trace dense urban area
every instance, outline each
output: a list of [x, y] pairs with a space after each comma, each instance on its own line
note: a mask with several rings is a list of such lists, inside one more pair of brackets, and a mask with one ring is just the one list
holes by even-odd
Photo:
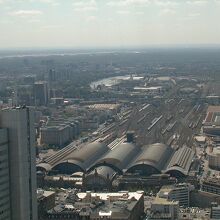
[[0, 57], [0, 220], [10, 219], [10, 215], [17, 215], [12, 219], [23, 220], [27, 214], [34, 220], [37, 215], [39, 220], [87, 220], [109, 219], [120, 220], [161, 220], [220, 219], [220, 49], [208, 48], [175, 48], [127, 50], [74, 51], [68, 50], [52, 51], [26, 51], [21, 53], [14, 51], [1, 51]]

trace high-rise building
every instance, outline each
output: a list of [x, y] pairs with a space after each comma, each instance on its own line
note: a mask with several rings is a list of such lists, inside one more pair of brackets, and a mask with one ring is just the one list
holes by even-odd
[[7, 129], [0, 129], [0, 220], [4, 219], [5, 220], [9, 220], [11, 219], [10, 212], [10, 191], [9, 186], [10, 188], [9, 181], [9, 174], [8, 147], [8, 133]]
[[[5, 210], [1, 210], [1, 205], [0, 208], [1, 212], [11, 212], [11, 220], [37, 220], [37, 210], [36, 187], [36, 177], [35, 154], [35, 150], [34, 145], [35, 141], [34, 122], [34, 113], [31, 109], [24, 107], [18, 107], [11, 109], [5, 109], [0, 111], [0, 125], [2, 138], [0, 147], [1, 151], [0, 151], [4, 158], [4, 163], [2, 170], [0, 168], [0, 175], [4, 175], [5, 185], [3, 184], [3, 188], [5, 188], [6, 193], [9, 188], [11, 193], [7, 194], [10, 196], [10, 203], [7, 199], [6, 195], [5, 202]], [[0, 186], [0, 194], [5, 193], [1, 191], [1, 183]], [[0, 220], [5, 219], [0, 215]], [[10, 186], [7, 190], [6, 186]], [[7, 208], [10, 207], [10, 210]]]
[[47, 82], [43, 81], [38, 81], [40, 82], [35, 82], [34, 87], [34, 91], [35, 105], [40, 106], [44, 106], [48, 104], [48, 86]]

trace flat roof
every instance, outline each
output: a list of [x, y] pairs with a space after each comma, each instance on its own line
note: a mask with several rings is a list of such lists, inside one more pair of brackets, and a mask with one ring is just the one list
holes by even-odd
[[165, 198], [161, 198], [157, 196], [153, 202], [152, 203], [152, 204], [156, 204], [169, 205], [178, 205], [179, 203], [179, 201], [169, 200]]
[[[97, 197], [97, 196], [102, 200], [108, 200], [109, 197], [115, 197], [122, 198], [128, 200], [132, 198], [136, 198], [134, 199], [138, 200], [142, 197], [143, 193], [143, 191], [132, 192], [122, 191], [120, 192], [104, 193], [91, 193], [91, 197]], [[86, 196], [88, 192], [84, 192], [82, 193], [78, 193], [77, 195], [79, 199], [84, 199]], [[126, 196], [128, 197], [125, 197]]]
[[209, 106], [207, 110], [207, 112], [220, 112], [220, 106]]

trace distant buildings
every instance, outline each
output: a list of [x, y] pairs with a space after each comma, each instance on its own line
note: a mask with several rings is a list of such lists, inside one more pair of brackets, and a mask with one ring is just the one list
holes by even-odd
[[62, 148], [63, 147], [77, 137], [80, 133], [80, 123], [77, 121], [66, 121], [62, 123], [54, 121], [47, 125], [49, 126], [41, 127], [40, 130], [40, 138], [41, 144], [58, 146], [58, 147]]
[[22, 108], [17, 107], [12, 109], [7, 109], [0, 111], [0, 134], [1, 138], [0, 153], [0, 175], [2, 174], [0, 181], [0, 219], [25, 220], [37, 220], [37, 211], [36, 188], [36, 178], [35, 155], [35, 144], [34, 121], [34, 115], [32, 110], [26, 107]]
[[73, 135], [71, 131], [71, 127], [68, 125], [63, 125], [65, 126], [60, 126], [42, 127], [40, 130], [41, 144], [52, 145], [58, 146], [61, 147], [68, 143], [73, 139]]
[[39, 81], [34, 83], [34, 91], [35, 105], [38, 106], [46, 106], [48, 104], [49, 98], [48, 90], [48, 86], [47, 82], [43, 81]]

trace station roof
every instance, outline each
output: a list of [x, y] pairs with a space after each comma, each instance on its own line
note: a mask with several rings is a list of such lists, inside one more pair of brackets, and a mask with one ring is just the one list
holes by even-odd
[[57, 163], [56, 162], [56, 166], [60, 164], [65, 163], [75, 164], [82, 168], [82, 170], [85, 170], [90, 167], [92, 163], [93, 163], [97, 160], [105, 153], [110, 149], [103, 143], [97, 142], [92, 142], [80, 148], [78, 148], [71, 153], [67, 155], [63, 158]]
[[52, 167], [51, 166], [50, 164], [46, 163], [41, 163], [36, 165], [37, 170], [39, 170], [50, 171]]
[[140, 151], [140, 148], [133, 143], [130, 143], [126, 142], [121, 144], [120, 144], [116, 147], [110, 151], [99, 160], [98, 160], [96, 164], [101, 164], [105, 163], [106, 164], [111, 165], [122, 171], [123, 169], [127, 167], [127, 166]]
[[173, 154], [174, 150], [170, 147], [164, 144], [160, 143], [155, 143], [157, 144], [148, 145], [144, 147], [143, 148], [140, 154], [134, 162], [130, 167], [130, 168], [135, 166], [143, 164], [148, 165], [154, 168], [159, 171], [162, 171]]
[[185, 175], [187, 175], [189, 171], [190, 167], [191, 166], [194, 155], [194, 154], [193, 150], [188, 147], [184, 146], [177, 150], [172, 157], [167, 167], [166, 172], [173, 171], [178, 171]]
[[90, 176], [98, 175], [102, 177], [104, 179], [105, 179], [109, 178], [110, 180], [115, 176], [116, 172], [115, 170], [110, 167], [106, 166], [101, 166], [96, 168], [87, 175], [86, 179], [92, 177]]

